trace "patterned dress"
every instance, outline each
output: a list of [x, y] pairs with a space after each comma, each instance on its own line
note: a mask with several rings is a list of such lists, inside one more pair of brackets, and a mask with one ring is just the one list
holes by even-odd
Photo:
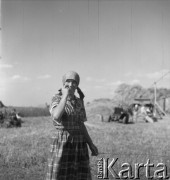
[[[87, 145], [84, 137], [80, 129], [80, 124], [87, 120], [84, 106], [83, 101], [76, 97], [72, 100], [67, 100], [64, 112], [60, 120], [57, 121], [53, 117], [53, 122], [56, 129], [55, 137], [52, 137], [52, 141], [50, 149], [50, 155], [48, 161], [48, 170], [46, 180], [91, 180], [91, 176], [89, 162], [89, 157]], [[58, 105], [62, 97], [62, 93], [58, 93], [52, 98], [52, 102], [50, 107], [50, 111], [52, 118], [53, 116], [53, 112], [54, 108]]]

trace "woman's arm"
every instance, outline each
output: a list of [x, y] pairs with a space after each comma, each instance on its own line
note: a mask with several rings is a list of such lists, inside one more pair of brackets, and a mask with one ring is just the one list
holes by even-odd
[[62, 91], [63, 96], [62, 97], [59, 103], [56, 107], [53, 108], [52, 113], [51, 113], [54, 120], [59, 121], [60, 121], [60, 119], [62, 116], [63, 115], [66, 103], [69, 92], [68, 88], [63, 88]]
[[65, 108], [66, 100], [67, 102], [67, 97], [63, 96], [61, 99], [60, 104], [59, 102], [58, 106], [54, 107], [52, 112], [52, 116], [54, 120], [59, 121], [61, 117], [63, 114]]
[[89, 135], [85, 125], [84, 126], [84, 122], [81, 122], [81, 126], [80, 127], [82, 131], [88, 145], [91, 151], [93, 156], [97, 156], [98, 154], [98, 149], [97, 148], [93, 143], [90, 136]]

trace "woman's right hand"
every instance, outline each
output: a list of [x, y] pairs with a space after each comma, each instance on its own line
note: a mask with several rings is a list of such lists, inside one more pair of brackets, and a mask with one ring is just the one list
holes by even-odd
[[91, 155], [93, 156], [97, 156], [98, 155], [98, 151], [97, 147], [93, 144], [90, 145]]
[[67, 97], [69, 94], [70, 89], [69, 88], [68, 86], [64, 86], [62, 89], [62, 92], [63, 96]]

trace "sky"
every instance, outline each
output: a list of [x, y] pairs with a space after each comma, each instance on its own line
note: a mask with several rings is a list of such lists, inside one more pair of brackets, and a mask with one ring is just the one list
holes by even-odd
[[154, 82], [158, 80], [157, 87], [161, 87], [170, 88], [170, 0], [47, 0], [1, 0], [1, 45], [0, 74], [0, 99], [5, 105], [22, 106], [38, 106], [46, 103], [50, 103], [52, 97], [62, 85], [62, 77], [67, 71], [74, 70], [80, 75], [80, 87], [84, 93], [86, 102], [101, 98], [113, 98], [115, 89], [122, 83], [131, 84], [138, 84], [145, 88], [152, 87]]

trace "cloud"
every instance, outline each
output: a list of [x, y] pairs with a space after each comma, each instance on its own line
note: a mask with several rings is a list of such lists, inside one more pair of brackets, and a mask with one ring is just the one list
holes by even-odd
[[105, 78], [99, 79], [98, 78], [86, 77], [86, 81], [90, 82], [94, 82], [101, 83], [106, 81], [106, 79]]
[[105, 82], [107, 80], [103, 78], [101, 79], [97, 79], [94, 81], [99, 82]]
[[147, 77], [150, 79], [157, 79], [161, 77], [162, 75], [162, 73], [160, 72], [153, 72], [155, 73], [150, 73], [146, 74], [146, 78]]
[[97, 85], [95, 86], [94, 87], [94, 88], [99, 89], [104, 88], [104, 86], [101, 86]]
[[14, 67], [10, 64], [8, 64], [0, 63], [0, 69], [5, 68], [11, 68]]
[[167, 76], [165, 77], [170, 78], [170, 74], [168, 74], [168, 71], [170, 73], [170, 70], [162, 70], [164, 71], [160, 71], [152, 73], [148, 73], [147, 76], [148, 78], [153, 79], [159, 79], [164, 76], [164, 77]]
[[47, 79], [51, 78], [51, 75], [47, 74], [43, 75], [41, 75], [36, 78], [38, 79]]
[[129, 83], [133, 85], [134, 84], [139, 84], [140, 82], [140, 80], [136, 79], [133, 80]]
[[125, 82], [119, 80], [118, 81], [109, 83], [106, 85], [111, 86], [117, 86]]
[[[107, 86], [111, 87], [112, 89], [112, 87], [115, 88], [115, 87], [120, 85], [124, 83], [128, 83], [128, 82], [123, 82], [125, 81], [117, 80], [119, 81], [112, 82], [107, 84]], [[132, 80], [129, 82], [130, 85], [131, 83], [132, 85], [135, 84], [139, 84], [140, 82], [140, 80], [136, 79]]]
[[166, 69], [163, 70], [154, 72], [152, 72], [144, 74], [139, 74], [136, 76], [141, 77], [145, 77], [153, 80], [157, 80], [161, 78], [162, 76], [166, 76], [166, 78], [170, 78], [170, 73], [169, 75], [170, 71], [170, 70]]
[[13, 75], [11, 79], [15, 79], [13, 80], [17, 79], [20, 79], [22, 77], [19, 75]]
[[17, 80], [22, 81], [26, 81], [30, 80], [30, 78], [23, 76], [18, 75], [14, 75], [10, 78], [15, 81]]
[[86, 77], [86, 81], [93, 81], [93, 78], [91, 77]]

